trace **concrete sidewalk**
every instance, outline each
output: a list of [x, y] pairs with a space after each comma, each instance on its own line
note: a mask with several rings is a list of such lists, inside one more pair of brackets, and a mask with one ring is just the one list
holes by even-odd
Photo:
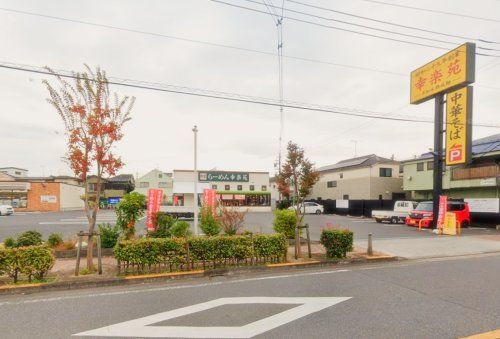
[[[373, 250], [404, 258], [411, 259], [453, 256], [480, 254], [487, 253], [500, 252], [500, 235], [457, 236], [436, 235], [432, 237], [406, 238], [401, 238], [373, 240]], [[356, 247], [367, 248], [366, 241], [355, 241]]]

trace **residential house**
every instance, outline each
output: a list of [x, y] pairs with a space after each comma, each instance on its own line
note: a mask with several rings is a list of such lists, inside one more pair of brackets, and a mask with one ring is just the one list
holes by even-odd
[[321, 167], [316, 170], [321, 174], [319, 180], [313, 187], [312, 192], [309, 197], [312, 199], [323, 200], [329, 199], [336, 200], [373, 200], [404, 199], [405, 195], [403, 188], [402, 178], [400, 174], [400, 163], [394, 160], [378, 156], [374, 154], [348, 159], [340, 161], [335, 164]]
[[[500, 133], [473, 141], [471, 163], [466, 165], [445, 166], [443, 176], [443, 193], [452, 198], [470, 200], [471, 211], [478, 212], [499, 212], [500, 184]], [[404, 189], [413, 199], [432, 199], [433, 193], [433, 154], [429, 152], [417, 157], [403, 162], [403, 183]], [[477, 206], [478, 202], [483, 206]]]

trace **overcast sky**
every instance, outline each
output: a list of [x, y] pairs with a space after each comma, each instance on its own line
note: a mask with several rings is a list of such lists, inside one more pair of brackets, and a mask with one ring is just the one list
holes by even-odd
[[[206, 0], [126, 1], [13, 1], [0, 1], [0, 20], [1, 62], [6, 62], [81, 71], [84, 63], [101, 66], [110, 76], [272, 98], [278, 98], [277, 57], [50, 19], [5, 11], [11, 9], [86, 21], [275, 53], [277, 42], [276, 27], [271, 16], [231, 7]], [[279, 108], [113, 86], [112, 91], [136, 97], [136, 104], [122, 140], [116, 150], [126, 164], [121, 172], [141, 175], [154, 168], [165, 170], [193, 168], [193, 124], [199, 127], [199, 167], [204, 169], [273, 171], [278, 152]], [[291, 139], [303, 146], [309, 158], [319, 166], [331, 164], [354, 156], [356, 143], [358, 156], [372, 153], [401, 160], [426, 152], [433, 144], [433, 124], [400, 122], [341, 116], [329, 113], [285, 109], [283, 143]], [[65, 154], [65, 141], [62, 121], [46, 100], [47, 93], [41, 82], [45, 76], [0, 68], [0, 167], [9, 166], [28, 168], [31, 175], [70, 174], [69, 168], [61, 159]], [[398, 75], [284, 58], [284, 98], [288, 100], [426, 118], [433, 118], [434, 103], [430, 101], [417, 106], [409, 104], [409, 76]], [[444, 50], [393, 42], [283, 19], [283, 54], [327, 61], [327, 62], [405, 74], [442, 54]], [[303, 2], [372, 18], [452, 34], [500, 42], [500, 0], [391, 1], [392, 3], [457, 13], [494, 20], [483, 20], [391, 6], [360, 0], [340, 0], [336, 1], [300, 0]], [[500, 58], [478, 56], [474, 100], [474, 123], [500, 124]], [[285, 8], [395, 31], [428, 37], [460, 44], [467, 40], [398, 28], [295, 4], [285, 1]], [[290, 13], [289, 16], [389, 37], [425, 43], [452, 49], [456, 45], [398, 36]], [[500, 129], [473, 127], [473, 139], [499, 133]], [[224, 0], [230, 3], [265, 10], [265, 7], [242, 0]], [[477, 43], [482, 47], [499, 50], [482, 52], [500, 55], [500, 44]], [[281, 6], [281, 0], [273, 0], [276, 6]]]

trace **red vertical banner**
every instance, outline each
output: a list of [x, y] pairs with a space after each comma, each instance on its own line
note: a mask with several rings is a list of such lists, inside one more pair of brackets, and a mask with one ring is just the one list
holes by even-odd
[[212, 214], [215, 215], [216, 213], [216, 190], [214, 189], [204, 189], [203, 194], [203, 202], [204, 206], [210, 206], [212, 210]]
[[154, 213], [158, 212], [159, 211], [162, 198], [163, 194], [163, 190], [153, 189], [149, 189], [148, 192], [147, 216], [147, 229], [150, 230], [154, 230], [153, 219], [152, 221]]
[[439, 202], [439, 209], [437, 223], [436, 225], [438, 229], [443, 229], [444, 225], [444, 221], [447, 210], [447, 196], [443, 195], [440, 195]]
[[173, 198], [173, 204], [174, 206], [178, 206], [179, 202], [179, 200], [178, 196], [174, 195]]

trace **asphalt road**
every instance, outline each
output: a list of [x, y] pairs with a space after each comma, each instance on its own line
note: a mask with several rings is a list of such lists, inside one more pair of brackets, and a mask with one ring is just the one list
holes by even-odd
[[[88, 229], [84, 211], [66, 211], [68, 212], [45, 213], [19, 213], [9, 216], [0, 216], [0, 242], [7, 237], [13, 237], [22, 232], [29, 230], [37, 230], [42, 233], [45, 239], [52, 232], [60, 233], [67, 238], [74, 237], [79, 231]], [[326, 215], [306, 215], [305, 220], [310, 226], [310, 232], [312, 240], [319, 240], [321, 229], [325, 227], [340, 227], [352, 230], [356, 241], [367, 239], [369, 233], [372, 233], [375, 239], [398, 238], [409, 238], [431, 236], [426, 232], [417, 232], [416, 227], [409, 227], [403, 224], [376, 223], [371, 219], [324, 214]], [[253, 232], [268, 233], [273, 233], [272, 224], [274, 215], [270, 213], [247, 213], [244, 228]], [[115, 212], [111, 210], [102, 210], [98, 215], [98, 223], [107, 223], [114, 224], [116, 220]], [[145, 216], [135, 228], [139, 231], [145, 231]], [[476, 229], [464, 230], [464, 235], [477, 234], [483, 231]]]
[[205, 278], [181, 282], [167, 282], [148, 285], [54, 292], [29, 295], [0, 296], [0, 323], [2, 338], [66, 338], [82, 332], [91, 337], [225, 337], [286, 338], [457, 338], [500, 328], [500, 254], [479, 257], [399, 262], [380, 264], [346, 266], [335, 269], [307, 269], [233, 277]]

